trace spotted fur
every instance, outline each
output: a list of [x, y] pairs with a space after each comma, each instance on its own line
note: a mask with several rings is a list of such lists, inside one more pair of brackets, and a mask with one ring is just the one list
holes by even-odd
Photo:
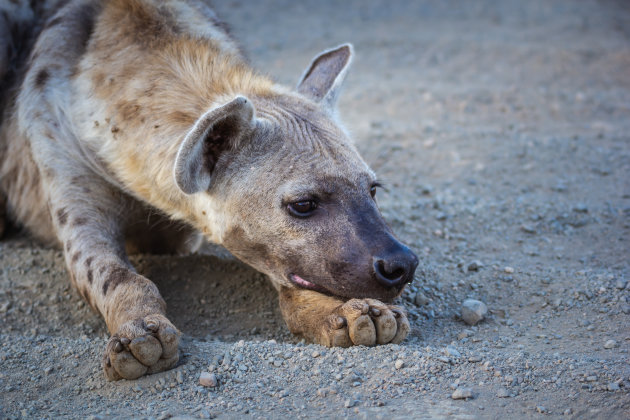
[[[404, 281], [411, 280], [418, 259], [392, 235], [369, 192], [375, 176], [360, 157], [336, 117], [335, 102], [352, 57], [352, 46], [344, 45], [320, 54], [309, 66], [295, 91], [281, 86], [249, 67], [239, 48], [211, 9], [199, 0], [62, 0], [37, 3], [36, 10], [23, 0], [0, 12], [0, 21], [30, 23], [29, 34], [0, 30], [0, 46], [16, 45], [20, 53], [0, 57], [4, 111], [0, 131], [0, 236], [6, 217], [45, 243], [63, 248], [72, 284], [91, 306], [101, 313], [112, 335], [101, 362], [107, 379], [132, 378], [170, 368], [177, 362], [179, 333], [165, 316], [166, 306], [153, 282], [136, 273], [127, 258], [127, 252], [146, 251], [184, 253], [196, 250], [202, 238], [222, 244], [245, 262], [267, 274], [280, 293], [281, 307], [291, 331], [326, 345], [378, 344], [401, 341], [409, 328], [403, 313], [372, 298], [389, 300], [401, 293], [403, 282], [394, 287], [374, 280], [374, 257], [383, 250], [399, 249], [393, 265], [407, 257]], [[315, 217], [303, 220], [287, 213], [288, 203], [314, 197], [322, 206]], [[316, 290], [303, 290], [292, 275], [307, 276]]]

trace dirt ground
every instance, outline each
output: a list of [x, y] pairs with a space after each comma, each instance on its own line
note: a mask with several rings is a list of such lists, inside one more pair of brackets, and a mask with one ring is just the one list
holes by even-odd
[[[254, 65], [292, 86], [315, 53], [343, 42], [353, 42], [357, 55], [338, 108], [361, 152], [389, 188], [379, 192], [380, 207], [393, 228], [422, 258], [416, 279], [401, 299], [412, 321], [412, 334], [403, 344], [371, 348], [331, 349], [305, 344], [288, 333], [279, 314], [276, 295], [264, 277], [211, 246], [205, 254], [185, 257], [137, 256], [132, 259], [140, 271], [158, 284], [169, 306], [169, 317], [184, 332], [182, 361], [176, 369], [135, 381], [105, 382], [98, 362], [107, 337], [104, 324], [70, 288], [61, 253], [39, 246], [19, 232], [0, 242], [0, 418], [391, 418], [630, 418], [630, 4], [623, 1], [390, 1], [216, 2], [215, 9], [230, 25]], [[467, 297], [482, 300], [490, 309], [487, 319], [472, 328], [459, 319], [461, 304]], [[212, 371], [220, 382], [217, 388], [202, 388], [197, 382], [202, 371]], [[472, 398], [452, 399], [456, 389]]]

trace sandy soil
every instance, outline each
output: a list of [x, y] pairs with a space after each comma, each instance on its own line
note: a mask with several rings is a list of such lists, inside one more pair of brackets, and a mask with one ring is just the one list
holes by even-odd
[[[262, 276], [217, 249], [189, 257], [137, 256], [132, 259], [140, 271], [156, 282], [168, 302], [170, 319], [185, 332], [182, 363], [174, 370], [133, 381], [105, 382], [98, 363], [107, 335], [103, 323], [70, 288], [61, 253], [38, 246], [19, 232], [0, 242], [0, 418], [123, 417], [146, 418], [287, 418], [519, 418], [548, 417], [630, 419], [630, 15], [629, 5], [621, 1], [579, 1], [375, 2], [279, 2], [217, 2], [216, 10], [232, 27], [254, 65], [292, 86], [317, 51], [348, 41], [354, 44], [357, 56], [339, 108], [364, 157], [384, 180], [389, 192], [379, 192], [380, 207], [396, 232], [420, 254], [422, 262], [416, 279], [401, 300], [408, 310], [414, 329], [404, 345], [333, 350], [302, 343], [288, 333], [279, 314], [276, 295]], [[460, 319], [460, 306], [467, 297], [484, 301], [491, 310], [486, 320], [471, 328]], [[214, 372], [220, 384], [214, 389], [197, 385], [202, 371]], [[456, 400], [451, 397], [455, 389], [472, 391], [472, 398]]]

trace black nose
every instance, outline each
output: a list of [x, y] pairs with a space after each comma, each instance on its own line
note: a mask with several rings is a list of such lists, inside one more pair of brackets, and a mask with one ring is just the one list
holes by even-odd
[[373, 267], [376, 280], [382, 285], [389, 288], [398, 287], [412, 281], [416, 269], [418, 264], [418, 258], [411, 250], [404, 245], [400, 244], [395, 250], [389, 252], [385, 255], [373, 257]]

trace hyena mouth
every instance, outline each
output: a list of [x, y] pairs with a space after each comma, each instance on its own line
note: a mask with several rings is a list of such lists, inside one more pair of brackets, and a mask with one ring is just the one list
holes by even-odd
[[295, 274], [289, 274], [289, 278], [291, 282], [301, 288], [307, 289], [311, 290], [326, 293], [330, 293], [326, 289], [318, 285], [308, 281], [299, 276]]

